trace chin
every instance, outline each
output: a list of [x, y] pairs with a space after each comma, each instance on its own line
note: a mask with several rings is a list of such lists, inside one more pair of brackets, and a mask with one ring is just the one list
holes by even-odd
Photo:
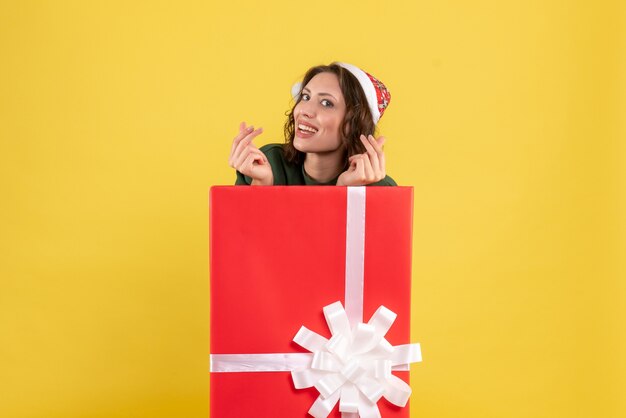
[[296, 150], [302, 152], [309, 152], [310, 150], [304, 140], [296, 136], [294, 136], [293, 145]]

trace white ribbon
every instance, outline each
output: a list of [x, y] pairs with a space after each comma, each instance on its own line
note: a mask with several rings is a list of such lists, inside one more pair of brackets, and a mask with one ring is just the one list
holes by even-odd
[[346, 248], [345, 285], [345, 302], [346, 310], [350, 324], [355, 325], [363, 321], [363, 316], [364, 256], [365, 236], [365, 213], [366, 191], [365, 187], [347, 187]]
[[210, 372], [260, 372], [291, 371], [296, 367], [308, 367], [311, 363], [313, 355], [308, 353], [272, 353], [270, 354], [226, 354], [210, 355]]
[[326, 418], [338, 402], [343, 418], [370, 418], [381, 417], [376, 403], [383, 397], [393, 404], [402, 407], [406, 405], [411, 393], [410, 386], [390, 372], [394, 370], [408, 370], [410, 363], [422, 361], [420, 344], [392, 346], [384, 337], [398, 315], [381, 305], [366, 324], [362, 322], [363, 310], [363, 280], [365, 229], [365, 187], [347, 187], [347, 194], [345, 310], [339, 301], [322, 308], [332, 337], [328, 339], [302, 326], [293, 340], [311, 353], [229, 354], [215, 354], [210, 356], [210, 372], [234, 372], [291, 371], [294, 386], [298, 389], [314, 387], [321, 393], [309, 410], [309, 414], [316, 418]]

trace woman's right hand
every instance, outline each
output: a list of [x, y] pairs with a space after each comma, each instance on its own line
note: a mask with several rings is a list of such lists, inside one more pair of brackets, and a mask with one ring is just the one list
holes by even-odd
[[252, 178], [252, 185], [273, 185], [273, 175], [271, 167], [267, 158], [252, 142], [255, 137], [262, 133], [263, 129], [261, 128], [254, 130], [253, 126], [246, 127], [245, 122], [241, 122], [239, 129], [239, 134], [235, 137], [233, 141], [229, 158], [229, 166], [235, 169], [244, 175]]

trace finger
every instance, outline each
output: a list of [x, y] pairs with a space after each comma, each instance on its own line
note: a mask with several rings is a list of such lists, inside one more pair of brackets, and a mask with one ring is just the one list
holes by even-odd
[[377, 142], [381, 150], [380, 154], [379, 155], [380, 165], [382, 177], [381, 179], [385, 177], [386, 175], [386, 162], [385, 155], [383, 150], [383, 146], [386, 141], [386, 137], [382, 136], [378, 138]]
[[375, 173], [376, 178], [375, 181], [381, 181], [385, 176], [385, 158], [383, 149], [383, 145], [386, 139], [386, 138], [382, 136], [377, 139], [371, 134], [369, 138], [372, 144], [372, 145], [376, 151], [378, 159], [378, 166], [373, 166]]
[[262, 164], [269, 164], [269, 162], [265, 154], [257, 148], [253, 145], [255, 144], [251, 144], [251, 148], [250, 152], [255, 154], [255, 155], [259, 156], [260, 160], [259, 163]]
[[380, 172], [379, 163], [379, 159], [378, 154], [373, 145], [372, 142], [375, 142], [373, 136], [370, 135], [366, 138], [365, 135], [361, 135], [361, 140], [366, 149], [366, 151], [369, 157], [369, 160], [373, 169]]
[[376, 177], [375, 172], [369, 157], [367, 156], [366, 156], [362, 159], [363, 161], [365, 176], [365, 180], [368, 184], [376, 181]]
[[351, 173], [354, 172], [354, 171], [356, 167], [356, 160], [351, 158], [349, 161], [349, 165], [346, 171]]
[[259, 129], [253, 130], [248, 134], [246, 136], [244, 139], [246, 139], [250, 141], [251, 142], [253, 138], [263, 133], [263, 129], [261, 126]]
[[349, 162], [352, 167], [356, 167], [356, 161], [359, 159], [363, 158], [363, 154], [356, 154], [349, 157]]
[[368, 138], [370, 142], [374, 148], [378, 153], [382, 153], [383, 151], [383, 145], [386, 139], [384, 136], [380, 136], [377, 140], [373, 135], [369, 135]]
[[243, 127], [242, 131], [243, 130], [245, 130], [249, 128], [252, 128], [253, 131], [254, 127], [252, 125], [248, 126], [244, 120], [241, 124]]
[[266, 161], [265, 156], [259, 149], [254, 147], [254, 145], [249, 145], [243, 149], [235, 161], [234, 168], [240, 171], [243, 167], [243, 163], [249, 155], [254, 155], [257, 160], [261, 163], [263, 163]]
[[244, 172], [251, 177], [252, 177], [253, 172], [255, 163], [256, 160], [258, 162], [261, 157], [252, 152], [251, 152], [242, 163], [240, 172]]
[[[252, 140], [263, 132], [262, 128], [249, 132], [245, 137], [240, 140], [235, 149], [233, 157], [236, 160], [240, 154], [241, 150], [242, 150], [246, 147], [251, 144]], [[249, 127], [247, 132], [253, 127]], [[254, 145], [252, 146], [257, 148]]]
[[364, 182], [365, 178], [364, 158], [358, 158], [360, 159], [356, 159], [356, 162], [355, 173], [359, 182]]
[[386, 141], [386, 137], [381, 136], [377, 139], [371, 136], [371, 140], [372, 144], [377, 151], [379, 160], [379, 165], [382, 177], [379, 178], [381, 179], [385, 177], [385, 158], [383, 146]]
[[263, 133], [263, 128], [258, 128], [246, 136], [241, 142], [243, 142], [253, 146], [254, 148], [258, 148], [252, 142], [254, 138]]
[[[234, 139], [235, 140], [240, 140], [254, 130], [254, 128], [251, 124], [251, 126], [245, 126], [245, 122], [242, 122], [241, 126], [240, 124], [240, 129], [238, 134], [237, 135]], [[243, 129], [241, 129], [241, 128], [243, 124]]]
[[240, 166], [238, 170], [238, 171], [247, 176], [252, 177], [253, 177], [252, 168], [254, 157], [254, 155], [250, 154], [244, 160]]
[[237, 153], [235, 158], [233, 160], [232, 167], [239, 171], [241, 171], [242, 165], [243, 163], [250, 153], [251, 147], [245, 147]]
[[381, 136], [378, 140], [372, 135], [368, 135], [368, 139], [373, 148], [376, 152], [380, 159], [380, 155], [384, 152], [382, 144], [383, 146], [385, 139], [385, 138]]
[[234, 157], [233, 153], [234, 154], [236, 149], [239, 144], [247, 135], [253, 131], [253, 127], [251, 126], [241, 131], [240, 131], [238, 135], [233, 139], [229, 160]]

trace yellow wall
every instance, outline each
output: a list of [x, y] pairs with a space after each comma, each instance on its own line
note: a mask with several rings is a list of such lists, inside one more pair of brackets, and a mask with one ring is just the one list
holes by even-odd
[[0, 417], [207, 417], [208, 409], [207, 187], [235, 179], [226, 162], [231, 140], [241, 119], [266, 129], [258, 144], [279, 141], [291, 84], [311, 65], [341, 60], [361, 66], [386, 82], [393, 100], [382, 121], [389, 172], [400, 184], [415, 186], [413, 339], [422, 343], [425, 362], [412, 368], [412, 417], [626, 417], [623, 394], [626, 390], [625, 292], [626, 182], [625, 4], [620, 1], [317, 1], [260, 2], [2, 1], [0, 13]]

